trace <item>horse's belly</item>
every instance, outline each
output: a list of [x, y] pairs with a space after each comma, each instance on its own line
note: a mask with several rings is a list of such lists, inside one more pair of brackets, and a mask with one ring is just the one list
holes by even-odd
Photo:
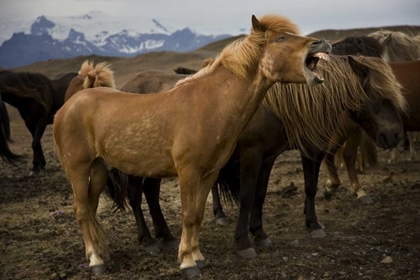
[[127, 174], [143, 177], [156, 177], [160, 178], [165, 177], [174, 177], [178, 175], [174, 164], [169, 154], [162, 151], [150, 151], [146, 152], [139, 149], [138, 150], [125, 148], [121, 150], [117, 149], [113, 151], [109, 152], [102, 156], [106, 163], [111, 167], [116, 168]]

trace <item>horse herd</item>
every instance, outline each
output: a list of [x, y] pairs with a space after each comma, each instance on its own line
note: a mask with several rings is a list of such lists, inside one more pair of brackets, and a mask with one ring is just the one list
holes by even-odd
[[[157, 237], [162, 238], [165, 244], [179, 249], [180, 268], [187, 277], [200, 276], [205, 260], [199, 248], [199, 234], [208, 193], [212, 190], [213, 208], [217, 223], [226, 225], [227, 219], [222, 208], [219, 191], [226, 197], [236, 200], [239, 205], [239, 216], [234, 236], [237, 253], [246, 259], [257, 256], [254, 246], [269, 247], [272, 242], [263, 229], [262, 211], [271, 170], [277, 157], [286, 150], [299, 149], [304, 173], [306, 199], [304, 204], [305, 226], [312, 237], [325, 237], [325, 232], [316, 215], [315, 204], [320, 166], [324, 159], [329, 175], [324, 196], [330, 200], [340, 184], [334, 158], [340, 147], [351, 183], [351, 191], [362, 203], [370, 204], [374, 201], [363, 189], [357, 179], [356, 164], [358, 146], [370, 165], [375, 164], [375, 145], [385, 149], [396, 148], [407, 132], [420, 131], [420, 114], [414, 108], [420, 101], [420, 49], [417, 38], [399, 32], [377, 31], [367, 36], [349, 37], [331, 44], [325, 40], [299, 36], [298, 27], [284, 16], [266, 15], [258, 19], [253, 16], [251, 34], [225, 47], [217, 58], [206, 61], [201, 70], [178, 69], [182, 74], [168, 74], [156, 71], [142, 72], [126, 83], [120, 91], [116, 90], [112, 70], [107, 63], [84, 62], [79, 72], [63, 74], [52, 80], [40, 74], [0, 71], [0, 91], [2, 100], [17, 108], [32, 136], [33, 162], [31, 175], [35, 176], [44, 169], [46, 164], [40, 140], [48, 123], [53, 125], [55, 150], [73, 189], [75, 215], [83, 234], [87, 259], [93, 273], [102, 273], [107, 255], [107, 237], [96, 217], [100, 193], [106, 190], [117, 208], [125, 208], [127, 198], [137, 221], [139, 241], [149, 253], [158, 253], [160, 249], [148, 229], [141, 209], [142, 193], [146, 196]], [[182, 214], [182, 234], [180, 242], [169, 230], [159, 204], [161, 177], [179, 177]], [[0, 156], [11, 164], [22, 159], [8, 148], [7, 140], [10, 136], [6, 108], [2, 104], [0, 118]], [[249, 231], [254, 237], [254, 243], [249, 238]]]

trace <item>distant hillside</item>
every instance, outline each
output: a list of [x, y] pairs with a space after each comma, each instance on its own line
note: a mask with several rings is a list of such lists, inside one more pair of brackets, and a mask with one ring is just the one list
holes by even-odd
[[411, 35], [415, 35], [420, 34], [420, 26], [412, 26], [404, 25], [402, 26], [390, 26], [370, 28], [356, 29], [336, 29], [338, 30], [333, 29], [323, 30], [308, 34], [307, 36], [318, 38], [323, 38], [331, 41], [335, 41], [343, 39], [350, 36], [363, 36], [376, 31], [381, 30], [385, 30], [398, 31], [406, 33]]
[[[23, 71], [38, 72], [46, 75], [52, 78], [61, 73], [71, 71], [77, 72], [84, 60], [91, 59], [97, 62], [106, 61], [110, 62], [115, 73], [117, 87], [120, 87], [127, 81], [138, 73], [147, 70], [158, 70], [173, 74], [173, 69], [180, 66], [197, 69], [200, 68], [204, 59], [214, 57], [228, 44], [237, 39], [244, 37], [244, 35], [240, 35], [211, 43], [195, 51], [191, 52], [179, 53], [166, 51], [162, 52], [152, 52], [128, 58], [99, 56], [95, 55], [85, 56], [80, 56], [69, 59], [58, 59], [39, 62], [23, 67], [15, 68], [16, 71]], [[308, 36], [323, 38], [333, 41], [344, 38], [348, 36], [359, 36], [367, 34], [377, 30], [383, 29], [406, 32], [414, 35], [420, 33], [420, 26], [393, 26], [389, 27], [344, 30], [323, 30], [309, 34]]]

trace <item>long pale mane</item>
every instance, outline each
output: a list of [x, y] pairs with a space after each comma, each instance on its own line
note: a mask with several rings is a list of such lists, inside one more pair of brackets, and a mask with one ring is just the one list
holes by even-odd
[[224, 48], [212, 65], [201, 69], [199, 72], [178, 82], [176, 86], [178, 86], [184, 83], [211, 72], [215, 69], [222, 65], [241, 78], [246, 79], [256, 71], [261, 57], [264, 45], [267, 39], [266, 32], [286, 32], [294, 34], [300, 34], [298, 26], [285, 17], [271, 14], [267, 14], [258, 19], [260, 23], [266, 30], [265, 32], [259, 31], [252, 29], [249, 35], [242, 39], [239, 39], [233, 42]]
[[359, 76], [355, 74], [348, 61], [348, 56], [332, 56], [329, 62], [319, 61], [317, 70], [325, 80], [323, 84], [311, 88], [304, 84], [275, 84], [268, 92], [262, 103], [282, 120], [286, 134], [292, 147], [298, 148], [306, 153], [305, 144], [310, 144], [325, 151], [329, 142], [339, 126], [345, 115], [343, 110], [358, 110], [366, 101], [385, 98], [391, 100], [402, 112], [406, 107], [405, 100], [402, 95], [400, 87], [395, 78], [389, 65], [379, 58], [356, 56], [351, 57], [359, 64], [369, 69], [367, 81], [368, 85], [364, 87]]
[[409, 35], [402, 32], [393, 31], [385, 30], [380, 30], [382, 31], [377, 31], [370, 34], [367, 36], [377, 39], [379, 43], [383, 45], [388, 56], [383, 58], [388, 62], [393, 62], [410, 61], [417, 60], [420, 56], [420, 48], [418, 43], [415, 37]]
[[[102, 87], [108, 87], [115, 88], [115, 84], [113, 72], [109, 63], [105, 62], [101, 62], [96, 65], [95, 68], [91, 69], [87, 72], [87, 75], [84, 81], [83, 88]], [[81, 70], [79, 73], [79, 75], [83, 68], [83, 64]]]

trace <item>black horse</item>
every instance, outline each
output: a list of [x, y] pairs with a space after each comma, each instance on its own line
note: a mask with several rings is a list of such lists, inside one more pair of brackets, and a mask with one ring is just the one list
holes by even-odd
[[46, 163], [42, 149], [41, 143], [41, 139], [47, 125], [52, 123], [54, 115], [59, 108], [64, 104], [64, 95], [70, 82], [78, 73], [66, 73], [58, 76], [54, 79], [50, 79], [42, 74], [23, 72], [14, 72], [5, 70], [0, 72], [0, 94], [3, 101], [17, 108], [20, 114], [32, 136], [33, 162], [33, 167], [30, 175], [35, 175], [45, 168]]
[[[269, 110], [262, 106], [258, 111], [243, 133], [233, 156], [225, 168], [221, 170], [221, 174], [231, 174], [230, 181], [227, 185], [231, 187], [236, 185], [236, 192], [232, 193], [238, 197], [239, 185], [241, 190], [239, 196], [241, 204], [240, 215], [235, 236], [238, 247], [238, 252], [245, 257], [253, 257], [255, 253], [248, 238], [248, 219], [252, 208], [251, 221], [249, 229], [254, 235], [256, 243], [265, 247], [271, 242], [263, 230], [261, 218], [263, 205], [270, 172], [273, 164], [278, 155], [291, 148], [283, 127], [282, 120]], [[159, 186], [160, 180], [151, 178], [132, 181], [128, 193], [129, 200], [135, 214], [139, 232], [139, 241], [151, 251], [155, 251], [157, 247], [146, 226], [141, 210], [141, 189], [143, 188], [148, 204], [154, 206], [150, 208], [156, 232], [159, 237], [171, 236], [166, 223], [158, 223], [164, 218], [155, 219], [156, 215], [162, 216], [158, 200]], [[307, 197], [305, 203], [305, 225], [313, 237], [317, 237], [325, 235], [315, 213], [315, 196], [317, 191], [318, 175], [320, 165], [325, 153], [324, 150], [305, 144], [306, 153], [302, 153], [302, 161], [305, 177], [305, 190]], [[351, 117], [369, 129], [372, 137], [374, 134], [374, 130], [378, 131], [379, 123], [377, 117], [371, 110], [374, 106], [390, 112], [390, 116], [397, 124], [399, 120], [398, 112], [393, 107], [378, 101], [374, 104], [365, 105], [363, 110], [349, 112]], [[376, 57], [382, 53], [381, 46], [373, 39], [369, 37], [361, 37], [357, 38], [348, 38], [340, 43], [335, 44], [336, 53], [346, 46], [351, 46], [353, 50], [347, 52], [356, 54], [365, 53], [369, 50], [374, 50]], [[214, 211], [217, 219], [225, 217], [222, 210], [218, 193], [216, 188], [213, 189]], [[352, 63], [355, 71], [359, 74], [362, 83], [367, 83], [369, 72], [362, 67], [358, 67], [357, 63]], [[120, 195], [117, 204], [121, 206], [124, 195]], [[116, 186], [113, 182], [109, 181], [108, 185], [111, 189]], [[370, 123], [365, 119], [366, 115], [371, 117]], [[400, 139], [392, 139], [393, 144], [397, 143]], [[359, 48], [353, 48], [358, 44]], [[165, 231], [165, 235], [159, 234]], [[258, 139], [254, 135], [259, 135]]]

